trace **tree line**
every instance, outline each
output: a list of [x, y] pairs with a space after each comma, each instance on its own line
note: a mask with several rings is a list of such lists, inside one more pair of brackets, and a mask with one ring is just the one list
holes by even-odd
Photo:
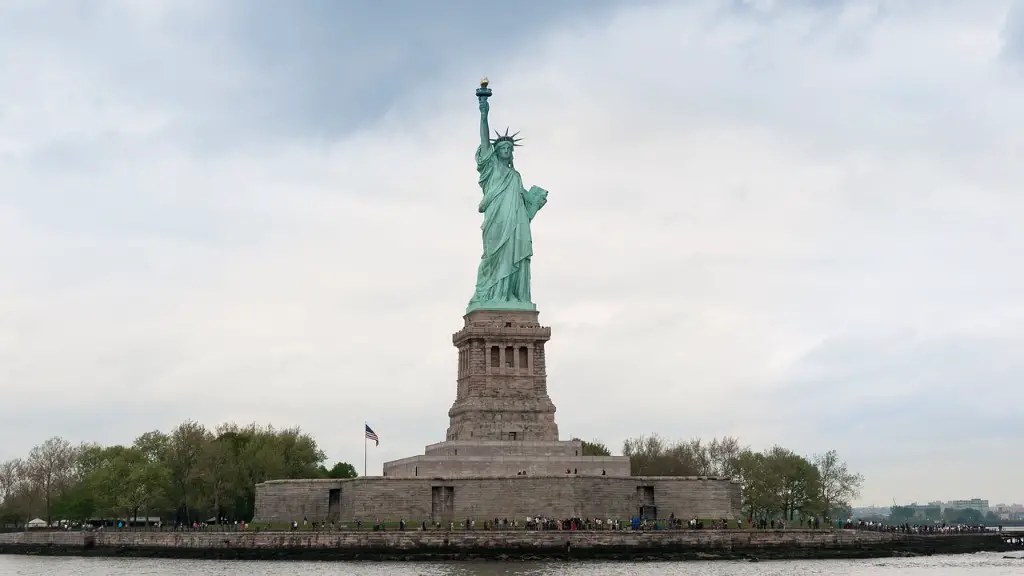
[[313, 438], [296, 428], [277, 430], [269, 426], [224, 424], [212, 430], [189, 420], [169, 432], [153, 431], [141, 435], [130, 445], [103, 446], [96, 444], [73, 445], [63, 438], [54, 437], [33, 448], [26, 458], [0, 462], [0, 524], [22, 525], [37, 516], [51, 523], [56, 520], [123, 519], [154, 517], [187, 524], [210, 519], [251, 520], [254, 511], [256, 483], [276, 479], [331, 477], [348, 478], [357, 476], [353, 465], [341, 461], [329, 469], [324, 466], [325, 457]]
[[[734, 437], [715, 438], [708, 441], [700, 438], [671, 442], [656, 434], [626, 439], [623, 444], [622, 454], [630, 458], [631, 474], [635, 476], [711, 476], [737, 478], [742, 485], [743, 507], [746, 516], [761, 519], [803, 520], [808, 518], [843, 519], [850, 517], [852, 501], [859, 496], [864, 476], [851, 471], [835, 450], [806, 457], [778, 445], [759, 452], [743, 445]], [[611, 455], [611, 451], [600, 441], [594, 440], [583, 444], [583, 455]]]

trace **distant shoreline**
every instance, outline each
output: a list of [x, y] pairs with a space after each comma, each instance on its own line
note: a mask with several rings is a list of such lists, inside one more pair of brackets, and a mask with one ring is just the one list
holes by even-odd
[[519, 561], [549, 559], [576, 560], [745, 560], [844, 559], [1014, 551], [997, 533], [945, 535], [923, 535], [847, 530], [676, 530], [647, 532], [631, 531], [504, 531], [304, 532], [58, 532], [25, 532], [0, 534], [0, 554], [199, 559], [302, 560], [495, 560]]

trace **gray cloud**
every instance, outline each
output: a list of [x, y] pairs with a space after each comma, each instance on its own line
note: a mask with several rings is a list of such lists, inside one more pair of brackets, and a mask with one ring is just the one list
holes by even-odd
[[[551, 190], [551, 200], [535, 222], [534, 295], [554, 335], [549, 348], [550, 387], [563, 436], [598, 437], [616, 447], [625, 436], [657, 431], [672, 437], [737, 434], [758, 448], [779, 442], [809, 454], [835, 447], [868, 477], [864, 502], [977, 496], [1018, 501], [1022, 469], [1007, 461], [1008, 438], [1019, 437], [1024, 276], [1014, 264], [1022, 244], [1019, 141], [1024, 80], [1004, 63], [1013, 43], [1008, 3], [528, 3], [515, 11], [482, 3], [408, 3], [388, 12], [358, 11], [355, 3], [219, 3], [106, 2], [57, 11], [58, 4], [8, 2], [0, 12], [0, 54], [18, 55], [0, 60], [0, 257], [0, 459], [22, 453], [49, 434], [114, 442], [188, 419], [301, 425], [314, 433], [332, 458], [359, 459], [361, 420], [368, 419], [385, 441], [371, 455], [371, 469], [441, 438], [454, 392], [454, 353], [449, 343], [471, 291], [479, 240], [472, 161], [477, 115], [472, 89], [482, 73], [492, 78], [494, 123], [512, 125], [529, 138], [516, 160], [526, 180]], [[999, 461], [1007, 473], [980, 478], [971, 471]]]
[[1003, 55], [1013, 63], [1019, 65], [1024, 58], [1024, 4], [1018, 0], [1010, 1], [1010, 7], [1007, 13], [1004, 26], [1002, 33], [1004, 43], [1003, 50]]
[[536, 42], [541, 31], [558, 25], [588, 25], [602, 22], [610, 10], [627, 3], [618, 1], [526, 2], [502, 5], [460, 0], [440, 4], [403, 0], [385, 5], [315, 0], [300, 10], [282, 0], [234, 1], [229, 9], [231, 25], [227, 36], [239, 45], [246, 65], [261, 71], [256, 97], [245, 103], [245, 122], [256, 122], [259, 130], [277, 130], [306, 137], [332, 137], [367, 126], [422, 84], [432, 84], [435, 78], [452, 70], [475, 70], [478, 77]]

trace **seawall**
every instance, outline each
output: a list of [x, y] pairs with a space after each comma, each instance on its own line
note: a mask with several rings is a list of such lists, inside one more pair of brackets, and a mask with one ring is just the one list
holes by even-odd
[[622, 531], [519, 531], [291, 532], [25, 532], [0, 534], [0, 554], [16, 554], [231, 559], [373, 560], [544, 559], [678, 560], [701, 559], [837, 559], [1007, 551], [1009, 547], [998, 534], [915, 535], [848, 530], [795, 530], [773, 531], [747, 530], [683, 530], [644, 532]]

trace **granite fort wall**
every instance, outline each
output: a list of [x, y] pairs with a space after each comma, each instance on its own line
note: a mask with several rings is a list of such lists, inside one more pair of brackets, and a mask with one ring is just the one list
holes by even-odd
[[492, 456], [466, 456], [460, 452], [458, 456], [437, 455], [415, 456], [386, 463], [383, 468], [386, 477], [415, 477], [419, 476], [436, 477], [514, 476], [523, 470], [530, 476], [546, 476], [565, 475], [567, 471], [572, 474], [599, 476], [630, 476], [630, 462], [628, 458], [619, 456], [516, 456], [512, 455]]
[[614, 477], [562, 475], [546, 477], [516, 476], [501, 478], [400, 478], [380, 477], [345, 480], [275, 480], [256, 485], [256, 522], [286, 522], [308, 520], [364, 521], [405, 519], [409, 521], [462, 519], [521, 518], [526, 516], [573, 517], [627, 519], [636, 515], [642, 504], [656, 506], [658, 517], [737, 518], [740, 513], [740, 485], [727, 479], [684, 477]]
[[1005, 544], [998, 534], [947, 535], [910, 535], [847, 530], [827, 531], [678, 530], [650, 532], [618, 531], [595, 532], [571, 531], [532, 531], [280, 532], [46, 532], [0, 533], [0, 553], [69, 554], [219, 558], [315, 558], [332, 559], [410, 557], [430, 558], [489, 557], [666, 558], [830, 558], [881, 557], [899, 554], [959, 553], [1006, 550]]
[[562, 456], [582, 456], [582, 441], [487, 441], [459, 440], [434, 443], [425, 447], [425, 456], [545, 456], [549, 457]]

